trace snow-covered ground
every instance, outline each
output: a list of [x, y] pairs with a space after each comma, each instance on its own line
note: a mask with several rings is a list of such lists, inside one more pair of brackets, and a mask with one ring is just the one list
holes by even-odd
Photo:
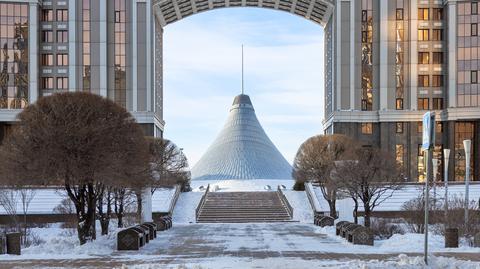
[[426, 265], [422, 257], [408, 257], [407, 255], [401, 254], [394, 258], [385, 261], [377, 260], [348, 260], [344, 259], [338, 260], [328, 260], [323, 259], [313, 260], [306, 260], [295, 258], [274, 258], [258, 259], [223, 257], [207, 259], [203, 259], [201, 262], [185, 263], [181, 265], [173, 265], [169, 266], [152, 264], [144, 265], [123, 265], [119, 269], [163, 269], [167, 268], [184, 269], [215, 269], [238, 268], [264, 268], [287, 269], [306, 269], [319, 268], [342, 269], [480, 269], [480, 263], [458, 260], [453, 258], [437, 257], [433, 256], [429, 258], [429, 265]]
[[[60, 188], [40, 188], [35, 190], [34, 195], [28, 210], [28, 214], [51, 214], [55, 213], [54, 209], [65, 199], [69, 199], [64, 189]], [[158, 188], [152, 196], [152, 208], [153, 212], [168, 212], [172, 200], [175, 193], [175, 188]], [[17, 208], [17, 212], [22, 212], [22, 205], [20, 195], [18, 191], [13, 193], [13, 197], [17, 200], [16, 206]], [[7, 213], [2, 205], [0, 205], [0, 215], [6, 215]]]
[[305, 192], [301, 191], [285, 190], [284, 194], [293, 209], [293, 220], [298, 221], [302, 223], [308, 223], [313, 224], [314, 217], [312, 208]]
[[[423, 185], [406, 185], [401, 189], [394, 192], [393, 195], [380, 205], [376, 207], [375, 211], [399, 211], [404, 203], [419, 196], [423, 191]], [[465, 186], [461, 184], [453, 184], [448, 187], [449, 200], [455, 196], [458, 197], [465, 197]], [[313, 186], [314, 192], [318, 200], [318, 203], [322, 211], [328, 211], [328, 204], [324, 198], [319, 187]], [[480, 184], [470, 184], [469, 199], [473, 201], [480, 201]], [[441, 184], [434, 189], [430, 187], [430, 197], [436, 197], [440, 203], [444, 200], [444, 193], [445, 189]], [[354, 203], [349, 197], [348, 199], [343, 199], [345, 204], [348, 215], [352, 215]], [[359, 210], [363, 210], [361, 203]], [[340, 204], [343, 202], [340, 199]], [[340, 211], [342, 208], [336, 210]]]
[[279, 185], [284, 185], [287, 189], [291, 189], [294, 183], [294, 180], [277, 179], [273, 179], [269, 180], [265, 179], [254, 179], [250, 180], [192, 180], [191, 185], [193, 191], [205, 191], [199, 188], [203, 186], [205, 188], [210, 185], [210, 191], [222, 191], [226, 192], [239, 191], [263, 191], [268, 190], [268, 186], [272, 190], [276, 190]]
[[[32, 229], [44, 242], [39, 245], [23, 249], [21, 256], [3, 255], [0, 260], [0, 269], [3, 262], [28, 261], [32, 264], [47, 259], [51, 262], [59, 261], [55, 268], [70, 268], [67, 261], [86, 259], [120, 264], [114, 268], [131, 269], [177, 268], [200, 268], [195, 266], [199, 265], [203, 268], [360, 268], [436, 268], [480, 269], [479, 258], [474, 262], [462, 261], [457, 259], [431, 256], [430, 267], [425, 267], [421, 257], [423, 250], [423, 234], [396, 235], [386, 240], [376, 241], [374, 247], [353, 245], [335, 235], [334, 227], [322, 228], [309, 224], [288, 223], [284, 224], [194, 224], [178, 225], [166, 232], [159, 232], [159, 237], [137, 252], [116, 252], [116, 233], [114, 229], [109, 236], [99, 236], [96, 241], [80, 246], [75, 232], [57, 227]], [[457, 249], [447, 249], [443, 247], [443, 237], [433, 234], [430, 238], [430, 251], [437, 256], [458, 253], [480, 253], [480, 249], [463, 246]]]
[[196, 209], [204, 193], [202, 192], [183, 192], [185, 193], [180, 193], [180, 195], [173, 211], [172, 218], [174, 225], [178, 224], [182, 224], [195, 223], [196, 219], [195, 212], [196, 214]]

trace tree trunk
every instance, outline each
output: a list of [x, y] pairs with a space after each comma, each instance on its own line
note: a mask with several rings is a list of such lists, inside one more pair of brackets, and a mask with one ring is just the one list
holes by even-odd
[[142, 195], [141, 191], [138, 191], [134, 193], [136, 193], [137, 203], [137, 222], [140, 223], [142, 222], [142, 209], [143, 211], [142, 204]]
[[[87, 191], [86, 195], [87, 201], [87, 211], [84, 218], [83, 223], [79, 223], [79, 238], [80, 236], [80, 230], [82, 233], [84, 243], [95, 240], [96, 238], [96, 229], [95, 225], [96, 215], [96, 199], [94, 191], [94, 187], [92, 183], [87, 183]], [[82, 245], [82, 238], [81, 240], [80, 239]]]
[[354, 201], [354, 213], [353, 211], [354, 219], [354, 223], [357, 224], [358, 224], [358, 201], [357, 199], [353, 199]]
[[[107, 189], [107, 191], [106, 198], [104, 191], [100, 196], [98, 200], [99, 203], [97, 207], [98, 207], [98, 212], [101, 228], [101, 235], [108, 235], [110, 219], [111, 219], [111, 193], [110, 189]], [[106, 204], [107, 208], [107, 212], [103, 212], [104, 201]]]
[[330, 216], [334, 218], [335, 219], [337, 219], [338, 218], [336, 210], [336, 200], [327, 200], [328, 204], [329, 204], [330, 212]]
[[119, 189], [115, 191], [115, 193], [114, 210], [117, 217], [117, 227], [119, 228], [123, 228], [124, 205], [125, 199], [125, 189]]
[[368, 204], [364, 204], [364, 226], [366, 227], [370, 227], [371, 221], [371, 210], [369, 205]]

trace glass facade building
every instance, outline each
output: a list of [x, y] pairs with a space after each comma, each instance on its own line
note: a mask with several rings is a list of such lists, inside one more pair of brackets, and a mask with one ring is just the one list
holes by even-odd
[[29, 36], [28, 9], [28, 4], [6, 3], [0, 3], [0, 63], [1, 67], [0, 72], [0, 109], [20, 109], [25, 107], [28, 103], [29, 72], [28, 67], [29, 63], [28, 34]]

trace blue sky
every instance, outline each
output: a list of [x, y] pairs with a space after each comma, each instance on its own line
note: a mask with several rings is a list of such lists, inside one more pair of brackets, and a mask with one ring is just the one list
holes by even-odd
[[192, 167], [197, 162], [221, 129], [227, 117], [233, 98], [241, 92], [241, 44], [245, 44], [245, 93], [251, 96], [257, 115], [267, 134], [288, 161], [292, 163], [299, 145], [310, 136], [318, 134], [322, 132], [324, 75], [323, 70], [323, 31], [322, 27], [310, 21], [285, 12], [254, 8], [225, 8], [193, 15], [166, 27], [164, 33], [164, 101], [165, 137], [174, 141], [179, 147], [183, 148]]

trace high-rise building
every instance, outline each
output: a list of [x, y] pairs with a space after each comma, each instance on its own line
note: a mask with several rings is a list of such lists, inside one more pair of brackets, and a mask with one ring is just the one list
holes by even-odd
[[156, 89], [155, 81], [161, 84], [161, 78], [155, 76], [155, 67], [161, 75], [161, 65], [155, 66], [153, 53], [159, 59], [161, 50], [154, 50], [155, 32], [162, 33], [161, 29], [156, 29], [152, 17], [152, 1], [112, 0], [105, 1], [87, 0], [26, 0], [10, 1], [0, 0], [0, 141], [9, 130], [18, 112], [27, 105], [35, 102], [38, 98], [59, 92], [72, 91], [86, 91], [108, 97], [127, 109], [132, 113], [148, 135], [160, 136], [163, 129], [162, 110], [162, 89]]
[[424, 158], [421, 149], [422, 115], [428, 110], [436, 111], [436, 144], [433, 157], [440, 159], [439, 180], [443, 179], [443, 148], [452, 149], [449, 166], [449, 180], [463, 181], [465, 174], [465, 159], [462, 141], [467, 138], [473, 140], [472, 179], [480, 180], [480, 87], [478, 83], [480, 66], [480, 38], [478, 34], [480, 19], [478, 12], [479, 5], [477, 1], [426, 0], [360, 0], [355, 1], [335, 1], [336, 7], [325, 28], [326, 64], [325, 116], [324, 127], [325, 133], [339, 133], [351, 135], [360, 140], [366, 146], [378, 146], [390, 151], [405, 168], [410, 181], [424, 180]]
[[325, 29], [325, 133], [344, 133], [358, 139], [366, 146], [379, 146], [390, 151], [406, 169], [409, 181], [423, 181], [424, 169], [421, 142], [421, 116], [427, 110], [436, 110], [437, 130], [435, 156], [441, 160], [439, 172], [443, 170], [442, 148], [452, 149], [449, 173], [449, 180], [463, 181], [466, 166], [462, 139], [473, 139], [472, 179], [480, 180], [480, 50], [478, 2], [461, 0], [190, 0], [0, 0], [0, 141], [8, 133], [17, 113], [40, 97], [63, 91], [87, 91], [110, 98], [130, 111], [149, 135], [161, 136], [163, 129], [163, 28], [190, 15], [214, 9], [228, 7], [259, 7], [280, 10], [300, 16], [317, 24]]

